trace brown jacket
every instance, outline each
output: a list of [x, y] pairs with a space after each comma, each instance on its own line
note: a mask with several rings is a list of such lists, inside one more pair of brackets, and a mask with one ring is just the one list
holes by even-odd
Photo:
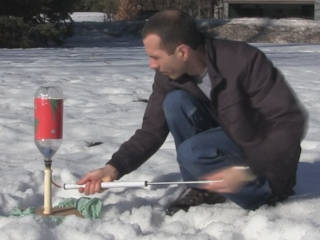
[[119, 149], [108, 163], [117, 168], [121, 176], [135, 170], [160, 148], [169, 133], [162, 107], [162, 103], [167, 93], [175, 89], [184, 89], [205, 103], [212, 110], [212, 114], [221, 125], [225, 132], [240, 146], [245, 154], [245, 160], [256, 175], [267, 177], [274, 195], [278, 199], [284, 199], [290, 194], [295, 183], [297, 166], [301, 152], [300, 143], [304, 135], [306, 116], [293, 92], [285, 81], [282, 75], [260, 50], [245, 43], [224, 40], [206, 39], [206, 46], [208, 72], [213, 85], [211, 93], [212, 99], [211, 103], [197, 86], [192, 78], [185, 75], [174, 81], [159, 73], [156, 73], [152, 92], [144, 115], [142, 127], [126, 142], [121, 145]]

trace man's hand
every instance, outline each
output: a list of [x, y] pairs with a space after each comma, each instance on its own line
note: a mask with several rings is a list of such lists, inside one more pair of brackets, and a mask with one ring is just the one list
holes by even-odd
[[101, 192], [101, 188], [100, 186], [101, 182], [110, 182], [116, 179], [117, 179], [119, 173], [118, 172], [116, 168], [115, 168], [111, 165], [107, 164], [105, 167], [101, 168], [95, 170], [90, 172], [76, 183], [80, 185], [85, 184], [85, 188], [80, 188], [79, 191], [80, 193], [84, 193], [88, 195], [96, 193]]
[[222, 193], [235, 193], [239, 191], [245, 184], [256, 179], [256, 176], [251, 172], [250, 168], [246, 167], [234, 166], [232, 167], [228, 167], [216, 172], [210, 173], [202, 178], [202, 179], [207, 180], [219, 180], [222, 182], [211, 183], [204, 185], [203, 188], [208, 190], [211, 191]]

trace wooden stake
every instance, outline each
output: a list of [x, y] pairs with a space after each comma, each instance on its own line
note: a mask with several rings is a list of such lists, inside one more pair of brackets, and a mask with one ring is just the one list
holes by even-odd
[[51, 188], [51, 184], [52, 172], [50, 167], [46, 167], [44, 171], [44, 205], [43, 214], [46, 215], [50, 215], [52, 211], [52, 203]]
[[80, 213], [76, 208], [72, 207], [67, 207], [61, 208], [57, 207], [53, 208], [52, 205], [52, 179], [51, 160], [47, 160], [45, 161], [44, 180], [44, 206], [45, 207], [36, 209], [36, 213], [37, 215], [46, 216], [62, 216], [75, 215], [81, 217], [83, 216]]

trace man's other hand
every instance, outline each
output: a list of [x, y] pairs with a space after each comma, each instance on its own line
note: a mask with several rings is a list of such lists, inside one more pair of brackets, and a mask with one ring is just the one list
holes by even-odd
[[220, 193], [235, 193], [239, 191], [245, 184], [256, 179], [256, 177], [252, 172], [249, 167], [234, 166], [232, 167], [228, 167], [218, 171], [214, 172], [208, 174], [201, 179], [206, 180], [214, 180], [219, 182], [211, 183], [203, 185], [203, 188], [212, 191]]

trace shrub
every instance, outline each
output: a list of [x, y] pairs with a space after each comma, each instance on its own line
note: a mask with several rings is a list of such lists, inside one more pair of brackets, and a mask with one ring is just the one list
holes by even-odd
[[0, 47], [5, 47], [9, 48], [20, 47], [24, 48], [48, 46], [61, 44], [64, 38], [71, 32], [72, 26], [72, 21], [69, 15], [71, 13], [76, 0], [2, 0], [0, 8]]
[[64, 38], [70, 34], [71, 30], [71, 26], [67, 25], [51, 23], [35, 24], [30, 22], [26, 22], [20, 17], [14, 17], [10, 16], [6, 17], [0, 16], [0, 48], [23, 48], [40, 47], [44, 47], [62, 44]]

